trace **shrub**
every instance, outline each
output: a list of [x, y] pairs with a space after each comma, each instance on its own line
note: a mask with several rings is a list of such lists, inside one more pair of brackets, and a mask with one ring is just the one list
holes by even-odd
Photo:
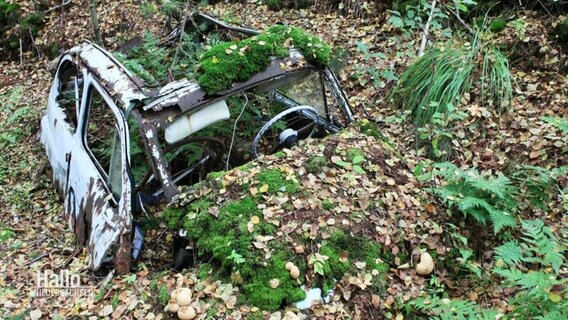
[[558, 38], [561, 42], [562, 43], [568, 43], [568, 17], [567, 17], [557, 26], [556, 31]]

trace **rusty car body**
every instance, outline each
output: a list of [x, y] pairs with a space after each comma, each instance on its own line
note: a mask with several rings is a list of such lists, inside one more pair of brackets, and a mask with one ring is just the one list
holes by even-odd
[[[286, 107], [277, 120], [283, 121], [292, 114], [314, 124], [308, 137], [317, 131], [320, 135], [338, 131], [353, 119], [352, 112], [333, 72], [328, 68], [319, 68], [303, 61], [301, 52], [291, 51], [289, 57], [274, 59], [268, 67], [245, 82], [237, 83], [231, 88], [210, 96], [194, 81], [183, 79], [170, 82], [158, 88], [149, 87], [108, 52], [93, 43], [86, 42], [71, 49], [60, 57], [50, 94], [47, 109], [41, 121], [41, 139], [52, 167], [54, 183], [63, 199], [66, 219], [76, 237], [78, 246], [87, 245], [90, 269], [97, 270], [106, 262], [112, 262], [118, 273], [130, 272], [131, 260], [139, 257], [141, 234], [135, 223], [148, 204], [171, 202], [179, 194], [178, 185], [197, 182], [204, 175], [194, 176], [198, 169], [208, 171], [225, 168], [203, 167], [204, 163], [212, 161], [213, 153], [208, 153], [192, 167], [173, 173], [173, 157], [164, 155], [184, 143], [195, 142], [224, 146], [217, 137], [195, 136], [171, 125], [181, 119], [185, 121], [201, 121], [197, 126], [206, 126], [226, 120], [236, 112], [229, 111], [226, 102], [231, 96], [264, 92], [269, 100], [279, 100]], [[283, 95], [278, 88], [304, 79], [306, 74], [317, 81], [322, 99], [321, 106], [306, 106]], [[255, 30], [229, 26], [209, 16], [198, 17], [219, 28], [241, 33], [256, 34]], [[225, 150], [215, 154], [227, 168], [236, 165]], [[141, 167], [149, 169], [147, 173], [136, 178], [132, 169], [139, 160]], [[266, 131], [276, 117], [269, 119], [259, 117], [258, 121]], [[145, 156], [134, 159], [133, 151], [138, 145]], [[287, 128], [287, 136], [297, 134], [294, 128]], [[258, 155], [255, 149], [248, 161]], [[134, 142], [131, 138], [135, 132], [138, 140]], [[174, 131], [168, 137], [167, 130]]]

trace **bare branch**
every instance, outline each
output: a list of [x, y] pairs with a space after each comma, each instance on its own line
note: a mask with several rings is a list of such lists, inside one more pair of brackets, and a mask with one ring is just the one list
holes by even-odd
[[425, 50], [428, 39], [429, 31], [430, 24], [434, 14], [435, 9], [437, 4], [437, 0], [433, 0], [431, 6], [431, 10], [427, 21], [424, 27], [422, 37], [421, 43], [418, 54], [419, 57], [423, 55]]

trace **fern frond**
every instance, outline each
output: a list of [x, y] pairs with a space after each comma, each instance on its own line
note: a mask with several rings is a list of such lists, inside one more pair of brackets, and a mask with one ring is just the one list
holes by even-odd
[[509, 241], [495, 249], [496, 259], [501, 260], [508, 266], [513, 266], [521, 263], [524, 261], [523, 257], [523, 253], [517, 241]]
[[506, 227], [515, 227], [516, 225], [516, 218], [502, 211], [496, 210], [491, 210], [490, 213], [491, 220], [493, 224], [494, 228], [494, 233], [496, 234]]
[[448, 299], [442, 299], [433, 296], [429, 296], [425, 298], [417, 298], [410, 302], [411, 306], [417, 310], [428, 314], [430, 319], [450, 320], [461, 319], [494, 319], [498, 315], [497, 311], [490, 309], [485, 309], [474, 302], [467, 300], [456, 299], [452, 300]]

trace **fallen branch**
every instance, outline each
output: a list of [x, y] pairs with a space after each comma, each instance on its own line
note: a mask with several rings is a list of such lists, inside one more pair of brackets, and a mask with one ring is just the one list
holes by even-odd
[[72, 0], [66, 0], [61, 4], [56, 6], [48, 9], [42, 12], [44, 14], [48, 13], [54, 10], [56, 10], [60, 8], [65, 8], [71, 6], [72, 2]]
[[437, 0], [433, 0], [431, 6], [431, 10], [427, 21], [424, 27], [422, 36], [421, 43], [418, 54], [419, 57], [423, 55], [425, 50], [428, 38], [430, 24], [434, 14], [435, 9], [437, 2]]

